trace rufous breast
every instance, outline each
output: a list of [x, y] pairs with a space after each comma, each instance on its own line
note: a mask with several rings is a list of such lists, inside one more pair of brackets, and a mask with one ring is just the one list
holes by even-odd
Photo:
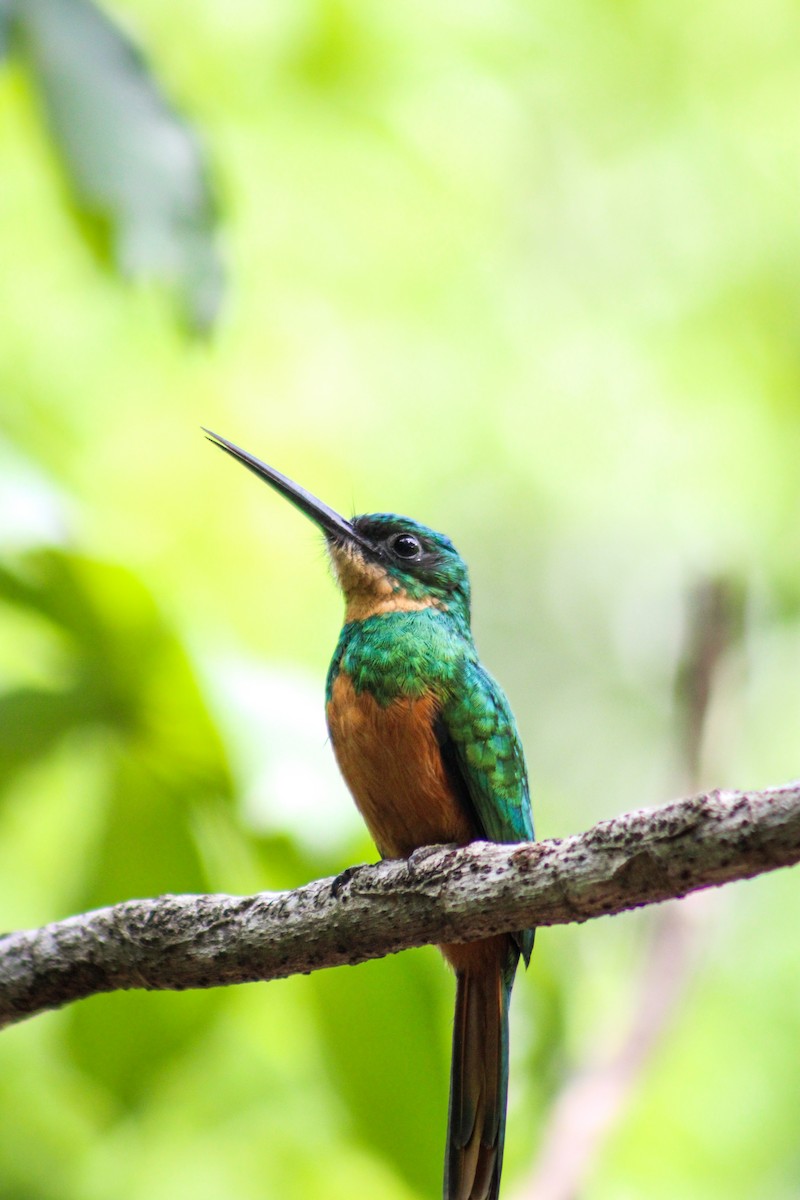
[[387, 858], [405, 857], [421, 846], [440, 843], [466, 843], [478, 835], [471, 820], [450, 784], [434, 730], [438, 704], [431, 693], [420, 698], [400, 697], [387, 705], [380, 705], [368, 691], [356, 692], [349, 676], [342, 672], [336, 677], [327, 709], [328, 726], [339, 767], [381, 855]]

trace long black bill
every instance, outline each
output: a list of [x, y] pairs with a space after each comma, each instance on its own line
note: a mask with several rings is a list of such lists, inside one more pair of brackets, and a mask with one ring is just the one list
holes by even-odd
[[221, 436], [203, 427], [203, 431], [211, 442], [240, 462], [258, 477], [268, 483], [302, 512], [309, 517], [334, 541], [355, 543], [368, 551], [374, 551], [374, 546], [356, 530], [352, 524], [300, 486], [276, 470]]

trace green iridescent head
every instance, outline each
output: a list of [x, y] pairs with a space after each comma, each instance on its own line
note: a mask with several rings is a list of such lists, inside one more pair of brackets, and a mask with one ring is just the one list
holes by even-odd
[[357, 620], [398, 611], [413, 611], [431, 607], [450, 614], [461, 623], [469, 624], [469, 583], [466, 565], [447, 537], [411, 519], [393, 514], [366, 514], [347, 520], [288, 478], [220, 436], [206, 431], [212, 441], [274, 488], [315, 522], [325, 534], [332, 563], [347, 603], [346, 620]]
[[370, 543], [373, 552], [364, 552], [364, 559], [377, 565], [412, 598], [420, 599], [428, 595], [436, 597], [444, 604], [456, 597], [469, 601], [469, 585], [467, 567], [448, 537], [408, 517], [382, 513], [357, 516], [352, 521], [352, 527]]

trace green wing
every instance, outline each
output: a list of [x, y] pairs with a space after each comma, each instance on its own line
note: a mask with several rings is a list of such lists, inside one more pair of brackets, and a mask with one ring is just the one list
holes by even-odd
[[[505, 695], [499, 686], [477, 661], [470, 659], [465, 666], [464, 678], [441, 709], [437, 732], [443, 756], [449, 771], [471, 809], [477, 823], [486, 839], [503, 843], [534, 840], [534, 833], [526, 766], [516, 723]], [[519, 946], [527, 962], [533, 942], [532, 931], [517, 935]]]
[[450, 743], [448, 756], [451, 766], [456, 765], [468, 793], [475, 816], [486, 838], [498, 842], [530, 841], [534, 838], [526, 765], [515, 721], [504, 692], [478, 662], [468, 659], [463, 679], [454, 696], [446, 702], [441, 711], [441, 731]]

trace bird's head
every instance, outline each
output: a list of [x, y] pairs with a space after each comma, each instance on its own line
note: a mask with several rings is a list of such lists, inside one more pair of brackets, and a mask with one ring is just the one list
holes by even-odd
[[466, 565], [447, 537], [409, 518], [392, 514], [366, 514], [347, 520], [284, 475], [220, 436], [205, 430], [210, 440], [270, 485], [313, 521], [324, 533], [334, 570], [346, 602], [346, 620], [360, 620], [399, 611], [414, 611], [432, 607], [451, 614], [460, 623], [469, 625], [469, 583]]

